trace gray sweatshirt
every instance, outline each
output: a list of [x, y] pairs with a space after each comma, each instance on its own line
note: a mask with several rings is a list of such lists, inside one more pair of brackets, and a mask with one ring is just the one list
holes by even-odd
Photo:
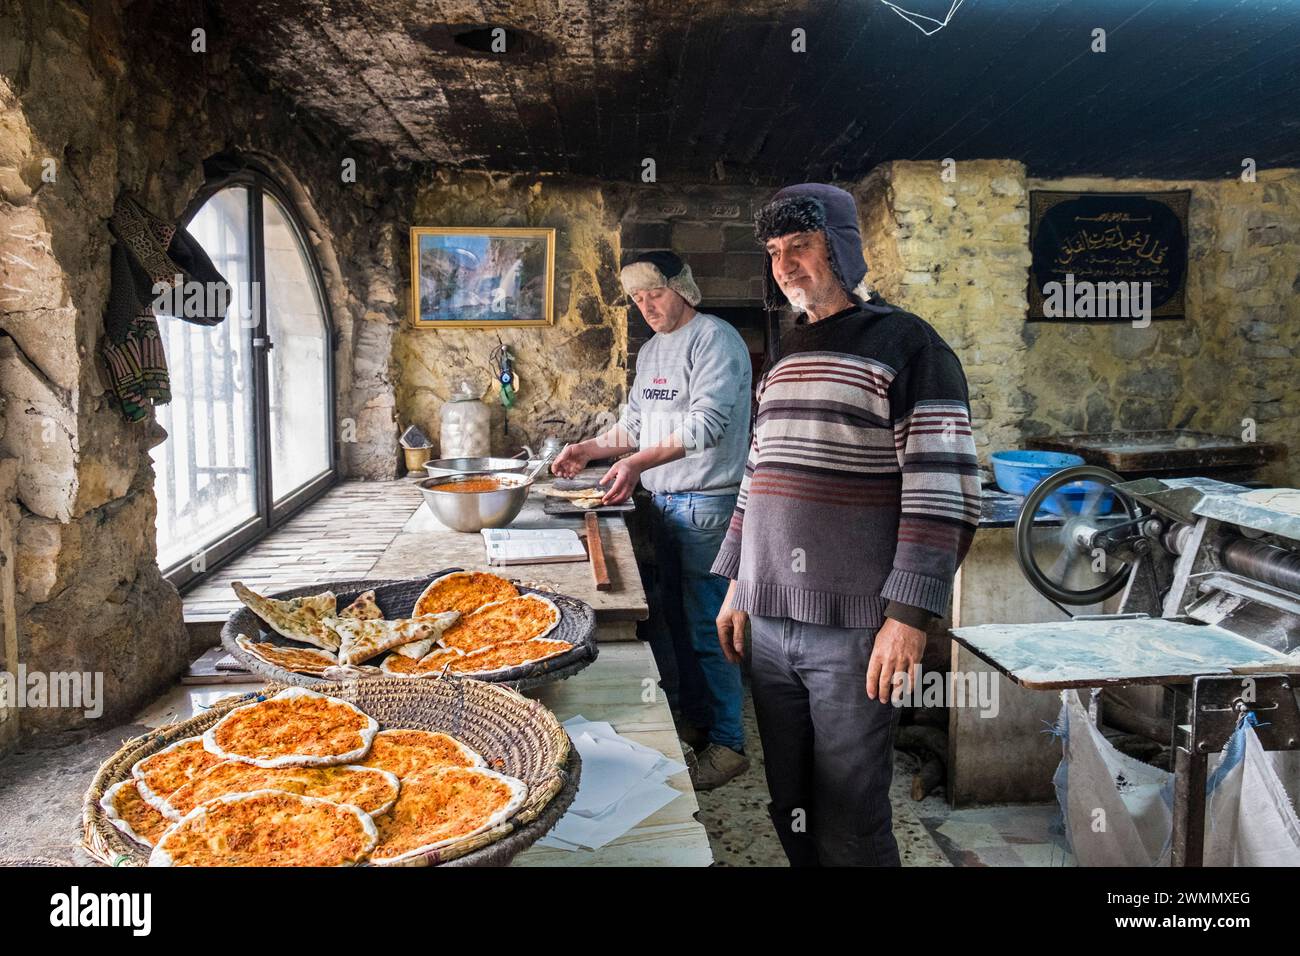
[[674, 432], [681, 437], [686, 457], [648, 470], [642, 474], [642, 486], [654, 493], [692, 492], [718, 494], [738, 492], [748, 452], [751, 399], [751, 367], [748, 349], [738, 332], [721, 318], [698, 312], [689, 322], [671, 333], [655, 333], [636, 355], [636, 376], [621, 422], [626, 431], [642, 449], [662, 444]]

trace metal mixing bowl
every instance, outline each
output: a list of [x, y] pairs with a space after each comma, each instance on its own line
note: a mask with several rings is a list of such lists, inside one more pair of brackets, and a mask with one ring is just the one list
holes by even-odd
[[468, 457], [466, 458], [449, 458], [427, 461], [424, 467], [429, 476], [434, 478], [471, 473], [494, 472], [523, 472], [531, 463], [525, 458]]
[[[425, 479], [419, 482], [420, 489], [430, 510], [441, 523], [452, 529], [463, 532], [478, 532], [485, 528], [497, 528], [507, 526], [522, 510], [533, 482], [524, 476], [511, 472], [489, 471]], [[435, 486], [444, 486], [481, 478], [493, 478], [503, 486], [496, 490], [473, 492], [437, 490]]]

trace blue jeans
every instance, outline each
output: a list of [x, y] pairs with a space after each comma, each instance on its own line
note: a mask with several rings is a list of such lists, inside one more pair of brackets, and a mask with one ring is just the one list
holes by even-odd
[[737, 502], [734, 494], [671, 493], [651, 496], [650, 529], [658, 582], [657, 605], [649, 640], [671, 704], [680, 710], [685, 720], [700, 728], [708, 728], [709, 741], [738, 751], [743, 748], [742, 685], [739, 666], [728, 662], [722, 652], [716, 632], [716, 618], [726, 594], [728, 581], [710, 572]]

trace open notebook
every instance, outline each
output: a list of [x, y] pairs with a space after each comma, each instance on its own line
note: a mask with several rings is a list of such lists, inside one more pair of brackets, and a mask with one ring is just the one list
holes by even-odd
[[570, 529], [519, 529], [501, 528], [481, 530], [489, 564], [532, 564], [583, 561], [587, 559], [587, 552], [577, 533]]

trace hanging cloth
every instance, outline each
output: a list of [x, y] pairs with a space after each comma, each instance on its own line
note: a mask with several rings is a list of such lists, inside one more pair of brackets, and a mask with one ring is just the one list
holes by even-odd
[[[168, 403], [171, 397], [165, 354], [153, 306], [158, 285], [174, 290], [185, 306], [178, 318], [208, 327], [223, 321], [232, 290], [195, 239], [180, 227], [150, 213], [132, 195], [121, 194], [108, 225], [116, 240], [112, 251], [110, 295], [104, 320], [106, 335], [100, 350], [108, 370], [109, 384], [119, 401], [125, 418], [132, 423], [146, 418], [149, 406]], [[181, 294], [192, 283], [198, 283], [204, 294], [191, 296]]]

